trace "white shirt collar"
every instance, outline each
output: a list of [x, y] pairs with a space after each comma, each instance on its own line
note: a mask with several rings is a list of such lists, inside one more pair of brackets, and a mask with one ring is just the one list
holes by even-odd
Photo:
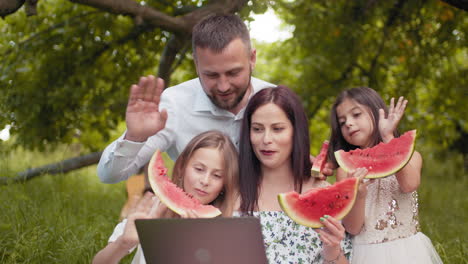
[[[201, 86], [200, 79], [198, 78], [199, 85], [199, 89], [197, 89], [193, 103], [193, 110], [199, 112], [210, 112], [216, 116], [235, 116], [232, 113], [224, 109], [222, 109], [214, 105]], [[259, 84], [259, 80], [253, 77], [251, 79], [251, 84], [253, 91], [249, 96], [249, 100], [253, 95], [265, 87]], [[245, 110], [245, 105], [239, 112], [236, 116], [236, 120], [242, 117]]]

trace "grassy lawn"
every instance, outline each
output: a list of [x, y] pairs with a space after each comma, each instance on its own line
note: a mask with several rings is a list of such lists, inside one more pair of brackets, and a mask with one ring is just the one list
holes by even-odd
[[423, 173], [423, 179], [419, 189], [420, 205], [420, 219], [422, 231], [430, 237], [436, 249], [444, 262], [448, 264], [453, 263], [468, 263], [468, 197], [467, 193], [468, 187], [468, 173], [462, 169], [463, 162], [460, 156], [437, 161], [425, 159]]
[[[93, 166], [82, 170], [64, 175], [47, 175], [38, 177], [27, 182], [0, 187], [0, 263], [90, 263], [94, 255], [107, 244], [107, 240], [118, 220], [120, 210], [126, 199], [124, 183], [110, 185], [100, 183], [96, 175], [96, 168]], [[468, 263], [467, 245], [468, 197], [465, 192], [468, 185], [467, 174], [460, 169], [461, 160], [459, 156], [443, 162], [425, 161], [423, 181], [420, 188], [420, 220], [422, 224], [422, 231], [431, 238], [444, 263]], [[9, 154], [1, 153], [0, 169], [2, 176], [31, 167], [66, 158], [64, 153], [71, 155], [73, 151], [62, 149], [49, 155], [19, 151]], [[132, 256], [128, 256], [121, 263], [130, 263]]]

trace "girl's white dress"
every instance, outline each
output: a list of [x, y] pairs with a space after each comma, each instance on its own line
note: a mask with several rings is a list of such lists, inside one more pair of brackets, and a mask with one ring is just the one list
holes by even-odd
[[392, 264], [396, 263], [401, 264], [419, 264], [442, 263], [440, 258], [433, 246], [430, 239], [419, 231], [418, 208], [418, 201], [417, 192], [407, 193], [401, 192], [399, 186], [396, 176], [394, 175], [388, 177], [375, 180], [375, 182], [369, 185], [365, 207], [365, 222], [362, 231], [352, 239], [353, 245], [353, 252], [352, 263], [359, 264]]
[[[311, 228], [297, 224], [293, 221], [282, 211], [261, 211], [254, 212], [254, 216], [260, 219], [267, 258], [270, 264], [318, 264], [323, 262], [321, 255], [322, 249], [322, 243], [319, 238], [317, 233]], [[348, 236], [341, 243], [345, 255], [349, 260], [351, 253], [351, 242]], [[240, 212], [235, 212], [234, 216], [240, 216]]]

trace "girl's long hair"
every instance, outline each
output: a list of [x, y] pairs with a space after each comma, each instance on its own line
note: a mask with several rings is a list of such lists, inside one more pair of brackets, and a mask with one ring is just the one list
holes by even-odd
[[[345, 140], [341, 132], [341, 129], [337, 114], [337, 108], [344, 100], [348, 99], [352, 100], [364, 106], [366, 112], [367, 110], [372, 119], [373, 125], [373, 129], [371, 137], [371, 146], [374, 146], [383, 141], [378, 128], [379, 118], [379, 109], [384, 109], [386, 116], [388, 112], [387, 106], [379, 94], [373, 89], [366, 87], [355, 87], [341, 92], [337, 97], [332, 107], [330, 114], [331, 135], [328, 153], [328, 158], [335, 166], [339, 166], [333, 153], [338, 150], [350, 151], [359, 147], [351, 144], [350, 144]], [[399, 135], [397, 131], [393, 131], [396, 138]]]
[[300, 99], [295, 93], [285, 86], [277, 86], [263, 89], [254, 95], [250, 100], [245, 110], [241, 128], [239, 154], [239, 189], [241, 200], [240, 211], [251, 215], [258, 206], [259, 189], [262, 179], [261, 165], [252, 148], [250, 138], [251, 122], [252, 116], [257, 109], [265, 104], [272, 103], [281, 108], [291, 122], [293, 127], [293, 144], [291, 156], [291, 166], [293, 170], [295, 190], [301, 193], [303, 182], [308, 180], [311, 176], [310, 149], [308, 120]]
[[[203, 148], [216, 148], [222, 156], [223, 164], [223, 175], [224, 185], [222, 190], [216, 199], [212, 202], [210, 204], [219, 208], [223, 217], [231, 217], [234, 209], [234, 205], [238, 197], [238, 153], [230, 138], [220, 131], [211, 130], [202, 133], [193, 138], [184, 149], [174, 164], [172, 176], [172, 181], [180, 188], [184, 189], [183, 183], [186, 168], [191, 157], [192, 157], [196, 150]], [[179, 217], [178, 215], [169, 210], [165, 216], [166, 217]]]

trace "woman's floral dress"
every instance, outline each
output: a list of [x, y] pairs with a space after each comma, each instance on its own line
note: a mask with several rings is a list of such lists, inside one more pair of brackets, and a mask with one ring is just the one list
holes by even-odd
[[[254, 212], [254, 216], [259, 218], [261, 223], [263, 236], [267, 257], [270, 264], [299, 264], [322, 263], [321, 253], [322, 249], [322, 243], [317, 233], [312, 228], [300, 225], [291, 220], [283, 211], [261, 211], [259, 212]], [[352, 249], [350, 239], [347, 235], [341, 244], [346, 257], [350, 259]]]

